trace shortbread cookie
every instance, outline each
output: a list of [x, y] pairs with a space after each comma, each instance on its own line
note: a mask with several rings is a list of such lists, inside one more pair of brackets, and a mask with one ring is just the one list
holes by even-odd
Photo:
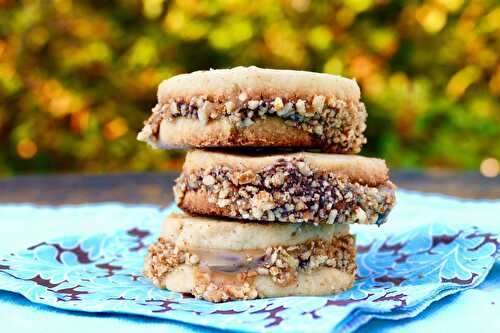
[[225, 153], [196, 150], [188, 152], [181, 175], [176, 181], [174, 192], [177, 204], [183, 210], [192, 214], [221, 216], [239, 219], [278, 222], [302, 222], [318, 224], [325, 223], [329, 224], [342, 223], [382, 224], [395, 203], [395, 187], [388, 179], [388, 170], [383, 160], [358, 156], [310, 153], [306, 152], [285, 154], [248, 156]]
[[184, 215], [173, 214], [165, 220], [162, 235], [156, 243], [150, 246], [148, 254], [145, 259], [144, 273], [156, 286], [178, 292], [191, 293], [196, 297], [213, 302], [270, 297], [298, 295], [327, 295], [344, 291], [352, 286], [356, 269], [354, 236], [348, 233], [348, 225], [324, 225], [245, 223]]
[[158, 89], [158, 104], [152, 109], [152, 114], [137, 138], [159, 148], [228, 147], [289, 147], [320, 148], [327, 152], [350, 153], [358, 153], [366, 140], [363, 134], [366, 127], [366, 113], [364, 105], [360, 100], [360, 91], [356, 82], [339, 76], [301, 71], [263, 69], [252, 66], [218, 70], [202, 71], [175, 76], [163, 82]]

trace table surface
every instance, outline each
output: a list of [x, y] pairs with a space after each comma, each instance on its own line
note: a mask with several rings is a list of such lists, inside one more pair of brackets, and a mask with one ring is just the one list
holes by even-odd
[[[129, 203], [148, 203], [165, 205], [172, 200], [171, 187], [177, 173], [137, 173], [135, 174], [79, 175], [46, 175], [11, 177], [0, 180], [0, 203], [11, 202], [33, 202], [41, 204], [60, 204], [111, 201], [117, 201]], [[396, 322], [389, 320], [373, 320], [358, 332], [404, 332], [474, 331], [487, 331], [498, 325], [497, 315], [498, 309], [492, 300], [498, 299], [499, 269], [497, 264], [488, 278], [479, 288], [446, 298], [433, 304], [415, 319], [407, 319]], [[75, 312], [59, 311], [30, 303], [22, 297], [10, 293], [0, 292], [0, 322], [9, 320], [10, 327], [15, 327], [17, 332], [33, 332], [33, 321], [41, 323], [41, 330], [59, 331], [71, 327], [99, 328], [102, 332], [114, 329], [124, 333], [145, 329], [149, 332], [164, 332], [169, 330], [193, 333], [193, 329], [173, 322], [157, 321], [151, 319], [143, 320], [139, 317], [112, 315], [82, 315]], [[500, 177], [489, 179], [473, 173], [449, 173], [394, 171], [391, 178], [401, 188], [430, 192], [436, 192], [470, 198], [500, 198]], [[34, 244], [40, 241], [35, 237], [46, 237], [47, 233], [61, 232], [57, 227], [48, 228], [34, 224], [21, 213], [16, 217], [19, 222], [10, 223], [10, 234], [4, 232], [4, 241], [0, 243], [5, 249], [14, 248], [9, 243], [23, 242]], [[70, 223], [72, 230], [87, 228], [87, 223], [80, 224]], [[470, 312], [477, 311], [474, 315], [477, 320], [470, 320]], [[111, 224], [117, 221], [111, 221], [107, 228], [112, 229]], [[98, 229], [105, 229], [101, 222]], [[26, 234], [26, 230], [34, 231]], [[24, 235], [18, 237], [12, 235]]]
[[[52, 205], [113, 201], [128, 203], [145, 203], [161, 205], [166, 205], [173, 200], [172, 185], [178, 173], [171, 172], [163, 173], [124, 173], [95, 175], [81, 174], [65, 174], [20, 176], [7, 178], [0, 180], [0, 202], [12, 202], [16, 203], [29, 202], [40, 204], [54, 204]], [[416, 191], [441, 193], [466, 198], [500, 198], [500, 177], [492, 178], [483, 177], [478, 173], [422, 171], [408, 171], [396, 170], [391, 173], [391, 180], [401, 188]]]

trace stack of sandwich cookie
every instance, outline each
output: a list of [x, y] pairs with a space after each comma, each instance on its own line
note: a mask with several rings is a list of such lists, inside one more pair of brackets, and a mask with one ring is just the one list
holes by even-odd
[[[151, 246], [145, 260], [145, 275], [158, 287], [191, 294], [212, 302], [294, 295], [325, 295], [341, 292], [352, 286], [356, 270], [354, 237], [349, 232], [349, 223], [383, 224], [395, 203], [395, 186], [388, 180], [388, 170], [383, 160], [335, 153], [358, 152], [365, 141], [366, 114], [356, 82], [332, 75], [295, 71], [239, 67], [226, 70], [213, 70], [176, 76], [162, 83], [158, 91], [158, 104], [137, 138], [159, 148], [190, 148], [181, 174], [174, 188], [176, 203], [186, 213], [167, 216], [159, 241]], [[243, 147], [251, 147], [253, 154], [242, 154]], [[275, 152], [284, 148], [298, 152]], [[304, 152], [320, 149], [325, 153]]]

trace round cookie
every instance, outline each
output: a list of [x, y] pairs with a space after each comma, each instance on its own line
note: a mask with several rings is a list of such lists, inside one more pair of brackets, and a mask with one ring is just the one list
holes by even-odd
[[366, 140], [363, 134], [366, 127], [366, 113], [364, 105], [360, 101], [360, 92], [356, 81], [333, 75], [300, 71], [263, 69], [252, 66], [218, 70], [202, 71], [174, 76], [161, 84], [158, 90], [158, 102], [137, 138], [159, 148], [248, 147], [289, 147], [320, 148], [327, 152], [358, 153]]
[[[153, 281], [156, 286], [178, 292], [191, 293], [197, 297], [214, 302], [233, 300], [296, 295], [327, 295], [344, 291], [352, 286], [356, 269], [354, 237], [348, 233], [348, 225], [326, 225], [320, 226], [285, 224], [244, 223], [178, 214], [173, 214], [165, 220], [162, 234], [158, 241], [150, 246], [148, 254], [145, 259], [144, 270], [145, 276]], [[255, 237], [256, 233], [262, 237]]]
[[176, 181], [174, 192], [177, 204], [183, 210], [192, 214], [221, 216], [245, 220], [255, 220], [273, 222], [302, 222], [316, 224], [352, 223], [373, 224], [383, 224], [395, 203], [395, 187], [388, 179], [388, 170], [383, 160], [358, 156], [311, 153], [307, 152], [253, 156], [196, 150], [187, 153], [182, 173]]

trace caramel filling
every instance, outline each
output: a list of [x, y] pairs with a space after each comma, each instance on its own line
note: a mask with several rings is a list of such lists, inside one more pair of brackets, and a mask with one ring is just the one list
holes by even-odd
[[221, 250], [189, 249], [189, 253], [193, 256], [196, 256], [199, 260], [199, 269], [203, 272], [215, 272], [227, 275], [255, 270], [266, 262], [265, 255], [265, 251], [259, 250], [233, 251]]

